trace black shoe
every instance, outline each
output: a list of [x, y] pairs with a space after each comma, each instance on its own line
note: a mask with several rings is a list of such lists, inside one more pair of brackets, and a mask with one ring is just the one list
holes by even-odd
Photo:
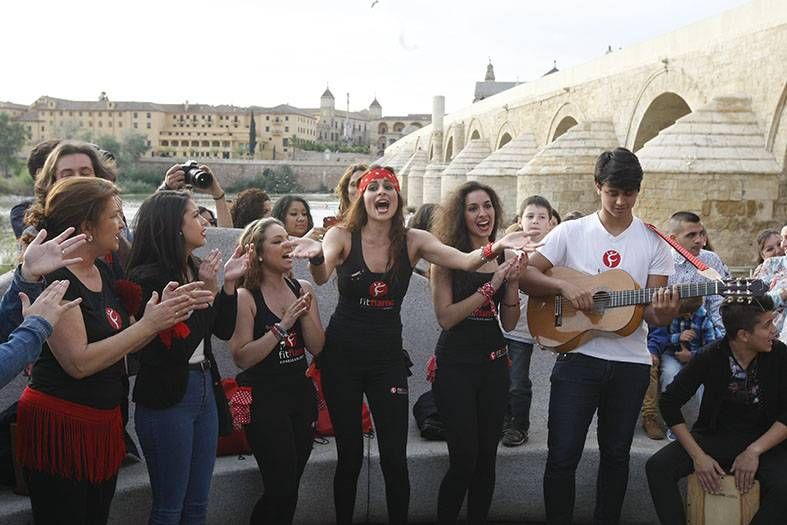
[[523, 445], [528, 439], [528, 432], [512, 427], [510, 427], [504, 431], [503, 436], [501, 441], [504, 446], [509, 447], [514, 447]]

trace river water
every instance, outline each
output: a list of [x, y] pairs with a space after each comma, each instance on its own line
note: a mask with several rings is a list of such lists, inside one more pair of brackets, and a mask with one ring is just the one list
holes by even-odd
[[[26, 197], [0, 195], [0, 274], [14, 265], [16, 258], [16, 243], [10, 223], [9, 214], [11, 208]], [[334, 194], [301, 194], [309, 203], [315, 225], [321, 225], [324, 217], [335, 215], [338, 207], [338, 201]], [[123, 209], [129, 223], [133, 224], [134, 218], [147, 195], [123, 195]], [[204, 206], [215, 211], [213, 199], [209, 195], [195, 194], [193, 198], [198, 205]], [[275, 195], [271, 197], [275, 200], [279, 197]], [[228, 194], [228, 198], [234, 197]]]

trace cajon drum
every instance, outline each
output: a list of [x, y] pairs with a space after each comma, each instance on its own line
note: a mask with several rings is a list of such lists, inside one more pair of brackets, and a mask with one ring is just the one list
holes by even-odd
[[747, 494], [742, 494], [736, 489], [734, 475], [724, 476], [721, 481], [721, 493], [716, 495], [705, 493], [695, 474], [691, 474], [688, 478], [687, 489], [687, 525], [748, 525], [756, 513], [759, 507], [760, 491], [759, 482], [755, 480], [751, 490]]

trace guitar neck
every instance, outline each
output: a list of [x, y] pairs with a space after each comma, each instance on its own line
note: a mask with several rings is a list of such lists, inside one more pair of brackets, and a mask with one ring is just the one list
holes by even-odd
[[[609, 308], [651, 303], [653, 297], [660, 288], [643, 288], [645, 289], [628, 290], [608, 292], [609, 296], [609, 303], [605, 306]], [[686, 298], [721, 294], [725, 284], [718, 281], [709, 281], [701, 283], [685, 283], [676, 285], [678, 289], [681, 298]]]

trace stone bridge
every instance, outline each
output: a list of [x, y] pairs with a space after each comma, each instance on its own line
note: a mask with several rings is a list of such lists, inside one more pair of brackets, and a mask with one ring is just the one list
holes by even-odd
[[787, 219], [787, 113], [787, 3], [781, 0], [756, 0], [717, 16], [631, 47], [606, 54], [589, 63], [527, 82], [443, 117], [441, 97], [436, 97], [433, 124], [407, 136], [387, 148], [382, 160], [399, 170], [410, 207], [439, 200], [456, 185], [471, 178], [487, 182], [501, 194], [507, 219], [513, 216], [521, 199], [532, 194], [545, 195], [560, 212], [594, 210], [598, 204], [591, 177], [595, 160], [600, 151], [622, 145], [637, 152], [646, 173], [637, 214], [660, 225], [676, 210], [692, 210], [702, 216], [715, 249], [732, 265], [751, 264], [755, 259], [754, 236], [765, 227], [781, 227]]

